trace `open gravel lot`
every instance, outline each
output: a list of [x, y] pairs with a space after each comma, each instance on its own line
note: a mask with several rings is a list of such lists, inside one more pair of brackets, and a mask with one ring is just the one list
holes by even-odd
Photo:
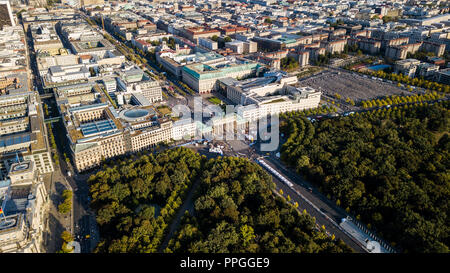
[[324, 95], [330, 97], [337, 93], [341, 95], [342, 99], [350, 98], [356, 102], [363, 100], [392, 95], [410, 94], [412, 93], [401, 87], [397, 87], [396, 85], [378, 80], [374, 80], [355, 73], [347, 72], [339, 72], [329, 70], [318, 75], [304, 80], [300, 80], [300, 86], [309, 86], [322, 91]]

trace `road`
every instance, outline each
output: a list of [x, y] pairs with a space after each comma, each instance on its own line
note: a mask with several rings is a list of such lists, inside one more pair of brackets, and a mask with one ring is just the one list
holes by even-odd
[[310, 193], [308, 183], [297, 176], [282, 168], [275, 164], [274, 161], [269, 158], [265, 158], [265, 162], [278, 172], [294, 183], [294, 190], [289, 187], [272, 174], [273, 180], [276, 185], [277, 189], [282, 189], [285, 195], [289, 195], [293, 201], [298, 203], [300, 211], [306, 210], [308, 214], [316, 219], [316, 223], [320, 226], [324, 226], [327, 232], [336, 236], [334, 237], [341, 239], [356, 252], [361, 253], [366, 253], [367, 251], [354, 239], [337, 226], [340, 220], [346, 216], [337, 211], [337, 209], [329, 205], [326, 201], [321, 198], [320, 194], [315, 189]]
[[258, 163], [256, 159], [265, 156], [264, 161], [270, 166], [289, 180], [293, 182], [294, 186], [294, 190], [289, 187], [273, 174], [271, 174], [276, 185], [277, 189], [282, 189], [285, 194], [290, 196], [293, 201], [298, 202], [300, 210], [306, 209], [307, 213], [316, 218], [316, 223], [320, 226], [325, 226], [327, 232], [333, 234], [338, 238], [342, 239], [345, 243], [357, 252], [362, 253], [367, 252], [358, 242], [338, 227], [338, 223], [347, 216], [344, 210], [338, 207], [319, 192], [309, 183], [303, 179], [296, 173], [288, 169], [277, 159], [275, 155], [278, 151], [272, 151], [267, 157], [266, 153], [254, 148], [258, 148], [258, 142], [254, 147], [250, 148], [247, 141], [242, 141], [234, 140], [232, 148], [233, 152], [228, 153], [225, 151], [225, 155], [232, 155], [236, 152]]
[[[274, 175], [268, 172], [271, 175], [276, 186], [276, 191], [283, 190], [285, 196], [289, 195], [293, 201], [299, 204], [298, 211], [306, 210], [308, 214], [316, 218], [316, 224], [320, 227], [323, 225], [330, 236], [333, 234], [337, 238], [341, 239], [357, 253], [367, 253], [364, 247], [357, 241], [350, 236], [337, 225], [342, 218], [346, 217], [345, 211], [343, 213], [330, 201], [321, 195], [318, 191], [314, 190], [310, 193], [310, 184], [302, 179], [296, 174], [284, 168], [281, 163], [274, 163], [276, 161], [269, 157], [264, 157], [265, 162], [284, 176], [297, 184], [294, 185], [294, 190], [289, 187]], [[260, 158], [262, 153], [250, 148], [247, 141], [241, 140], [234, 140], [225, 142], [215, 142], [220, 145], [226, 144], [223, 150], [223, 156], [238, 156], [247, 158], [257, 163], [257, 159]], [[217, 157], [220, 154], [210, 153], [206, 147], [202, 145], [198, 146], [188, 145], [187, 147], [207, 156], [209, 158]], [[184, 209], [181, 211], [184, 213]]]
[[[73, 227], [74, 225], [73, 233], [75, 240], [80, 242], [81, 246], [81, 253], [90, 253], [95, 246], [99, 238], [94, 212], [89, 208], [89, 188], [87, 181], [91, 173], [82, 174], [78, 174], [73, 170], [72, 166], [65, 161], [64, 152], [67, 152], [66, 139], [64, 133], [64, 129], [60, 122], [58, 123], [53, 123], [55, 138], [59, 154], [59, 167], [64, 178], [69, 184], [73, 191]], [[88, 238], [85, 237], [89, 234]]]
[[[179, 83], [178, 79], [174, 76], [169, 73], [166, 73], [163, 79], [159, 81], [162, 86], [167, 84], [164, 82], [168, 82], [168, 86], [177, 87], [182, 90], [185, 94], [179, 94], [183, 97], [179, 98], [172, 97], [169, 101], [175, 101], [168, 105], [172, 107], [177, 104], [188, 105], [192, 110], [194, 105], [194, 95], [192, 94], [181, 85]], [[121, 49], [125, 52], [132, 50], [134, 54], [143, 58], [147, 59], [147, 64], [143, 64], [143, 70], [147, 72], [154, 77], [161, 77], [161, 75], [156, 75], [156, 73], [161, 73], [163, 72], [156, 64], [151, 62], [146, 56], [141, 55], [128, 46], [130, 45], [117, 39], [116, 34], [102, 30], [101, 25], [97, 25], [103, 35], [108, 34], [114, 38], [116, 37], [115, 46]], [[83, 13], [81, 13], [82, 17], [91, 19], [90, 17]], [[206, 106], [212, 104], [204, 100], [203, 105]], [[177, 88], [173, 88], [174, 92], [177, 93]]]
[[[52, 124], [57, 144], [57, 151], [59, 155], [59, 168], [55, 165], [55, 177], [52, 176], [52, 180], [56, 179], [64, 184], [67, 183], [66, 187], [74, 192], [73, 199], [73, 209], [70, 215], [72, 217], [69, 230], [71, 230], [76, 240], [80, 242], [82, 252], [90, 252], [98, 239], [95, 217], [94, 213], [90, 209], [88, 203], [89, 190], [86, 182], [87, 176], [82, 176], [72, 177], [67, 175], [69, 170], [74, 173], [64, 160], [64, 153], [67, 148], [65, 141], [65, 134], [61, 131], [60, 124]], [[49, 117], [59, 116], [53, 96], [43, 93], [45, 92], [39, 77], [34, 75], [39, 75], [37, 68], [36, 55], [33, 49], [33, 45], [32, 38], [28, 31], [26, 37], [29, 55], [29, 61], [32, 72], [33, 85], [45, 101], [40, 102], [49, 106]], [[53, 241], [61, 235], [59, 234], [51, 234]], [[91, 237], [88, 239], [84, 238], [88, 233]], [[60, 129], [58, 132], [54, 129]]]
[[[73, 214], [72, 210], [68, 215], [63, 215], [59, 213], [57, 207], [61, 201], [61, 197], [62, 191], [66, 189], [71, 190], [70, 186], [61, 174], [57, 166], [54, 166], [55, 168], [54, 172], [49, 175], [43, 175], [46, 177], [45, 182], [49, 197], [51, 201], [50, 207], [47, 215], [45, 219], [45, 226], [48, 228], [45, 231], [45, 250], [55, 252], [60, 249], [60, 236], [63, 230], [73, 231]], [[39, 76], [36, 61], [36, 54], [33, 47], [33, 41], [30, 32], [26, 32], [25, 35], [28, 80], [29, 89], [33, 90], [39, 94], [43, 94], [43, 90]], [[48, 139], [47, 126], [43, 125], [45, 144], [49, 151], [51, 150]], [[44, 115], [43, 107], [38, 107], [43, 122], [45, 116]], [[37, 100], [40, 106], [44, 106], [44, 102], [38, 95]]]
[[[298, 203], [301, 210], [305, 209], [311, 216], [315, 217], [317, 224], [326, 228], [327, 232], [333, 234], [338, 238], [342, 239], [345, 243], [356, 251], [362, 253], [367, 252], [362, 245], [340, 228], [338, 224], [348, 214], [342, 209], [337, 206], [320, 193], [310, 184], [293, 171], [286, 168], [272, 153], [266, 160], [267, 164], [293, 182], [294, 182], [294, 189], [290, 188], [273, 175], [273, 179], [278, 189], [282, 189], [287, 194]], [[88, 206], [88, 186], [86, 182], [87, 177], [82, 176], [68, 177], [67, 180], [74, 189], [75, 193], [74, 198], [74, 220], [76, 224], [76, 232], [77, 236], [81, 237], [87, 234], [92, 234], [94, 239], [98, 239], [98, 235], [96, 235], [95, 219]], [[185, 92], [184, 99], [178, 99], [181, 101], [193, 108], [193, 96], [179, 84], [177, 79], [172, 76], [167, 74], [166, 78], [167, 82], [170, 86], [176, 86]], [[243, 155], [253, 160], [265, 154], [263, 152], [254, 150], [244, 142], [246, 147], [239, 150]], [[145, 69], [151, 74], [155, 75], [152, 71], [160, 71], [160, 69], [150, 62], [145, 65]], [[83, 252], [89, 252], [91, 245], [90, 240], [82, 240], [82, 248]], [[64, 174], [67, 173], [67, 166], [62, 162], [61, 167]], [[125, 47], [125, 43], [117, 41], [116, 46]], [[170, 228], [172, 232], [176, 229], [177, 220]], [[228, 155], [235, 155], [235, 152], [230, 151]], [[184, 212], [185, 205], [183, 205], [180, 211]], [[173, 104], [177, 101], [173, 99]], [[368, 110], [360, 110], [361, 112]]]

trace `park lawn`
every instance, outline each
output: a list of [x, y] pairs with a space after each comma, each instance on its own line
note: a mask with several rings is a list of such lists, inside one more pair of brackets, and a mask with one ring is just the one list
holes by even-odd
[[171, 109], [169, 107], [165, 106], [161, 106], [157, 108], [160, 113], [164, 116], [164, 115], [169, 114], [171, 113]]

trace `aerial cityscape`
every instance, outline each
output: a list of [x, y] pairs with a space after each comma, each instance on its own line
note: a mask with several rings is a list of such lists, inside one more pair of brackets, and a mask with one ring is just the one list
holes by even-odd
[[[168, 256], [183, 253], [360, 253], [450, 253], [450, 2], [438, 0], [343, 0], [0, 0], [0, 253], [163, 253]], [[251, 267], [252, 261], [225, 260], [225, 265], [236, 263], [241, 267]], [[203, 267], [199, 262], [182, 260], [180, 267]], [[258, 258], [258, 266], [269, 265], [270, 260]], [[208, 270], [221, 263], [204, 262]]]

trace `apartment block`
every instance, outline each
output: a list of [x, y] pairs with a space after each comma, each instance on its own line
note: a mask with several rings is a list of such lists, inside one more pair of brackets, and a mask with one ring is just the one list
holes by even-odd
[[217, 50], [218, 48], [218, 43], [210, 39], [206, 38], [198, 38], [198, 43], [199, 45], [204, 47], [210, 50]]

